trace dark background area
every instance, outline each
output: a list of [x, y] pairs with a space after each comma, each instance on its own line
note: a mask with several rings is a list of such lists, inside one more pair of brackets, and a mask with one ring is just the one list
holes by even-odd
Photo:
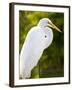
[[27, 34], [32, 27], [36, 26], [40, 19], [45, 18], [49, 18], [58, 28], [62, 30], [62, 33], [60, 33], [55, 30], [53, 30], [53, 34], [54, 38], [53, 36], [53, 41], [51, 45], [45, 50], [44, 50], [43, 54], [38, 63], [37, 66], [34, 67], [31, 73], [31, 78], [41, 78], [56, 77], [63, 77], [64, 75], [64, 30], [63, 32], [64, 26], [64, 13], [60, 13], [48, 12], [42, 12], [26, 11], [19, 11], [19, 51], [20, 53], [23, 44], [25, 40]]

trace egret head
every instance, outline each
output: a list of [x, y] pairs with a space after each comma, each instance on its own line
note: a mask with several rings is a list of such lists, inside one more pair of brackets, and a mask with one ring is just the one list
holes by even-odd
[[60, 32], [61, 32], [61, 30], [55, 26], [49, 18], [43, 18], [39, 21], [38, 26], [42, 28], [43, 28], [47, 27], [52, 28]]

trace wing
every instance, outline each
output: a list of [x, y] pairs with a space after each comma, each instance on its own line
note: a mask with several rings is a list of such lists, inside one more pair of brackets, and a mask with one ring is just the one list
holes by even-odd
[[37, 43], [38, 41], [36, 37], [35, 39], [36, 31], [34, 34], [33, 30], [30, 34], [29, 32], [28, 34], [22, 48], [20, 55], [20, 74], [23, 78], [27, 78], [30, 77], [31, 70], [37, 65], [38, 61], [40, 58], [43, 52], [43, 51], [40, 47], [39, 49], [39, 45]]

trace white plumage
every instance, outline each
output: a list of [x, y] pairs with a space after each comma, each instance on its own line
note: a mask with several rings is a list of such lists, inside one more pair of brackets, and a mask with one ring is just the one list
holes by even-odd
[[29, 78], [30, 78], [31, 74], [31, 70], [36, 66], [40, 58], [41, 57], [44, 50], [44, 49], [48, 48], [51, 43], [52, 43], [53, 37], [53, 33], [51, 28], [57, 29], [57, 30], [61, 32], [48, 18], [44, 18], [40, 20], [37, 26], [33, 27], [28, 33], [22, 48], [21, 50], [20, 57], [20, 76], [22, 79]]

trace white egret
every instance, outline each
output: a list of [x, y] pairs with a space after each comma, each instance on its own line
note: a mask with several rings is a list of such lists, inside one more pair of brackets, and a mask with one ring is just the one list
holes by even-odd
[[50, 19], [46, 18], [42, 18], [39, 22], [37, 26], [31, 28], [31, 29], [28, 33], [22, 48], [21, 50], [20, 57], [20, 76], [22, 79], [29, 78], [30, 78], [31, 74], [31, 70], [36, 66], [39, 60], [43, 53], [44, 49], [48, 48], [51, 43], [52, 43], [53, 37], [53, 32], [51, 28], [53, 28], [53, 31], [55, 29], [60, 32], [62, 31], [54, 25], [51, 21]]

